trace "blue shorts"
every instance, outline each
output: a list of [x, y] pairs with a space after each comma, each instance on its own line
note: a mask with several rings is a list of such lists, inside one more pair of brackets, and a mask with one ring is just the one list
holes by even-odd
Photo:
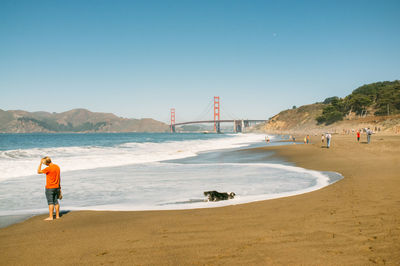
[[58, 197], [60, 190], [60, 188], [49, 188], [51, 189], [46, 188], [45, 190], [45, 194], [47, 199], [48, 205], [58, 205]]

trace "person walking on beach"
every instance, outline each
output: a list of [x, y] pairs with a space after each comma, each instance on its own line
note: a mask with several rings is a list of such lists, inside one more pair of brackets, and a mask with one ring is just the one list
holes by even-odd
[[327, 144], [327, 148], [330, 148], [331, 140], [331, 135], [332, 134], [328, 133], [326, 135]]
[[[60, 219], [59, 212], [60, 207], [58, 200], [60, 193], [60, 169], [58, 165], [52, 163], [51, 159], [49, 157], [45, 157], [41, 159], [40, 164], [38, 168], [38, 174], [46, 174], [46, 180], [45, 193], [47, 200], [49, 208], [49, 217], [44, 220], [53, 220], [53, 213], [55, 208], [56, 214], [56, 219]], [[43, 163], [47, 166], [45, 169], [41, 170]]]
[[357, 130], [357, 140], [359, 143], [360, 137], [360, 130]]
[[324, 137], [325, 139], [324, 134], [322, 134], [321, 137], [322, 146], [324, 143]]
[[308, 135], [307, 134], [306, 141], [308, 145], [310, 141], [310, 136]]
[[367, 142], [369, 145], [371, 137], [372, 133], [371, 129], [369, 127], [366, 132], [367, 136]]

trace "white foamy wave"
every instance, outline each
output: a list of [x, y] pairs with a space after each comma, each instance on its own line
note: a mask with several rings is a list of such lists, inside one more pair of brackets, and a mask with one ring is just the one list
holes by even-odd
[[[295, 195], [313, 191], [326, 186], [333, 182], [328, 175], [320, 172], [292, 166], [264, 163], [252, 164], [244, 163], [200, 164], [186, 164], [157, 162], [146, 164], [133, 164], [122, 167], [117, 167], [67, 172], [63, 178], [63, 191], [62, 210], [112, 210], [116, 211], [161, 210], [205, 208], [226, 206]], [[0, 216], [29, 214], [46, 212], [42, 187], [43, 177], [37, 175], [18, 178], [3, 183], [0, 187], [0, 194], [3, 198], [0, 202]], [[222, 192], [236, 192], [236, 197], [231, 200], [216, 202], [207, 202], [203, 192], [210, 190], [216, 190]], [[19, 197], [15, 198], [15, 193], [20, 193]], [[118, 182], [115, 182], [115, 176], [118, 176]]]
[[96, 146], [45, 148], [37, 148], [22, 150], [9, 150], [0, 152], [0, 166], [3, 170], [0, 176], [0, 181], [15, 177], [35, 175], [41, 157], [50, 156], [56, 164], [60, 165], [62, 172], [118, 166], [131, 164], [155, 162], [167, 160], [179, 159], [194, 156], [200, 152], [224, 149], [243, 147], [250, 144], [263, 141], [264, 135], [254, 134], [236, 134], [229, 137], [219, 139], [197, 140], [174, 141], [161, 143], [148, 142], [144, 143], [127, 143], [112, 147], [100, 147]]
[[[175, 182], [174, 188], [185, 192], [187, 197], [180, 195], [176, 198], [176, 191], [163, 191], [162, 196], [158, 193], [153, 194], [152, 199], [157, 198], [154, 202], [145, 201], [141, 201], [134, 204], [121, 203], [111, 204], [102, 204], [87, 206], [72, 206], [67, 208], [71, 210], [115, 211], [137, 211], [160, 210], [171, 210], [194, 209], [221, 207], [293, 196], [311, 192], [322, 188], [330, 184], [329, 177], [321, 172], [293, 166], [266, 163], [260, 164], [245, 163], [247, 164], [226, 163], [224, 164], [203, 164], [189, 165], [169, 164], [168, 166], [172, 168], [178, 167], [189, 168], [183, 173], [197, 173], [201, 177], [195, 178], [186, 184], [182, 177], [178, 178], [179, 182]], [[213, 187], [221, 186], [221, 185], [232, 189], [237, 194], [234, 199], [224, 201], [210, 202], [200, 197], [198, 191], [202, 192], [202, 185]], [[226, 174], [231, 178], [227, 181], [220, 178], [214, 174], [209, 173], [205, 175], [201, 172], [208, 168], [212, 171], [215, 167]], [[148, 190], [161, 191], [165, 185], [158, 186], [154, 184], [146, 189]], [[158, 166], [153, 165], [152, 169], [166, 166], [161, 164]], [[170, 169], [163, 169], [163, 173], [169, 173]], [[204, 176], [212, 177], [204, 180]], [[179, 173], [175, 172], [173, 176], [179, 175]], [[276, 176], [271, 179], [271, 174]], [[339, 173], [331, 173], [341, 176]], [[156, 196], [160, 197], [164, 196], [163, 200]]]

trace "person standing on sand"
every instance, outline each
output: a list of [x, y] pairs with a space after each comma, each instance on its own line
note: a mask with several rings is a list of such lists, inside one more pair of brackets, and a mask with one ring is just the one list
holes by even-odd
[[310, 141], [310, 136], [308, 135], [307, 134], [306, 141], [308, 145]]
[[331, 139], [331, 135], [332, 134], [328, 133], [326, 135], [327, 144], [327, 148], [330, 148]]
[[357, 130], [357, 140], [359, 143], [360, 137], [360, 130]]
[[[45, 157], [41, 159], [41, 161], [37, 173], [40, 174], [46, 174], [46, 180], [45, 193], [47, 200], [49, 208], [49, 217], [44, 220], [53, 220], [53, 213], [55, 207], [56, 215], [56, 219], [59, 219], [59, 210], [60, 208], [58, 200], [60, 193], [60, 169], [58, 165], [52, 163], [51, 159], [49, 157]], [[41, 169], [44, 163], [47, 167], [45, 169]]]
[[322, 133], [321, 138], [322, 146], [324, 143], [324, 133], [323, 135]]

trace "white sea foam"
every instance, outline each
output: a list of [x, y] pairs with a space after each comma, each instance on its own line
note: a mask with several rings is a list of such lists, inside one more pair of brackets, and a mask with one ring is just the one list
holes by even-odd
[[0, 151], [0, 167], [2, 171], [0, 174], [0, 181], [12, 178], [31, 175], [36, 173], [37, 166], [40, 159], [45, 156], [50, 156], [54, 162], [60, 165], [63, 174], [69, 171], [92, 169], [103, 167], [109, 167], [133, 164], [145, 163], [184, 158], [194, 156], [199, 153], [205, 151], [243, 147], [251, 143], [262, 142], [264, 139], [264, 135], [254, 134], [236, 134], [226, 138], [202, 140], [196, 140], [174, 141], [159, 143], [150, 142], [140, 143], [127, 143], [112, 147], [103, 147], [95, 146], [44, 148], [40, 148]]
[[[329, 177], [323, 173], [292, 166], [265, 163], [257, 164], [226, 163], [222, 164], [192, 164], [160, 163], [151, 163], [78, 171], [71, 171], [65, 174], [63, 180], [63, 191], [62, 210], [118, 210], [122, 211], [143, 210], [163, 210], [219, 207], [300, 194], [316, 190], [328, 185], [330, 181]], [[36, 174], [35, 176], [12, 179], [2, 182], [0, 189], [0, 216], [39, 213], [46, 213], [42, 184], [44, 178]], [[210, 190], [235, 192], [237, 196], [232, 200], [217, 202], [205, 202], [203, 192]], [[15, 198], [16, 188], [20, 196]]]

